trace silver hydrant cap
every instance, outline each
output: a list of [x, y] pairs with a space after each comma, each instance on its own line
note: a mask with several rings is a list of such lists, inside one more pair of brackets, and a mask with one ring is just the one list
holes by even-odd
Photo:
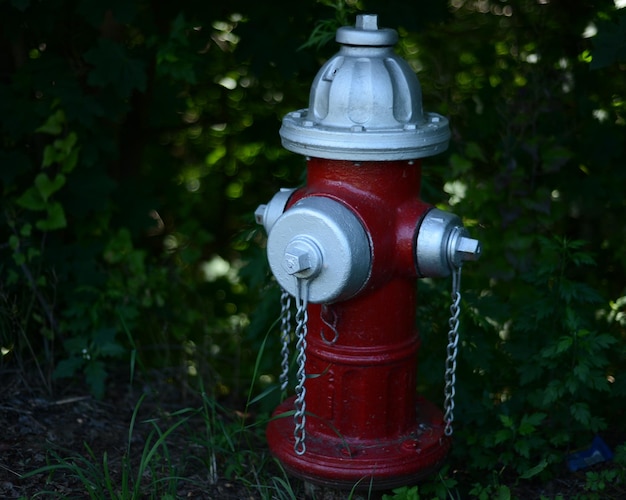
[[336, 39], [341, 45], [340, 51], [324, 64], [313, 81], [308, 108], [289, 113], [284, 117], [280, 133], [285, 149], [307, 156], [330, 159], [343, 159], [356, 161], [414, 159], [434, 155], [447, 149], [450, 133], [447, 119], [439, 114], [423, 112], [421, 87], [417, 77], [406, 61], [395, 54], [393, 47], [398, 39], [397, 31], [387, 28], [378, 28], [377, 16], [372, 14], [358, 15], [354, 27], [342, 27], [337, 30]]

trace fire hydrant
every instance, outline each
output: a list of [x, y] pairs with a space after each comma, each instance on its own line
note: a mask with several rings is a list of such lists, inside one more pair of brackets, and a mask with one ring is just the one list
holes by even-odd
[[254, 215], [268, 233], [267, 254], [272, 273], [287, 295], [295, 298], [298, 381], [295, 395], [277, 407], [266, 431], [270, 449], [289, 473], [311, 482], [342, 488], [360, 487], [382, 489], [413, 483], [439, 468], [450, 447], [449, 427], [452, 419], [416, 392], [417, 353], [421, 342], [415, 326], [417, 278], [447, 276], [460, 270], [463, 261], [478, 259], [480, 243], [469, 237], [459, 218], [420, 201], [421, 159], [446, 150], [450, 135], [447, 118], [422, 111], [420, 82], [407, 63], [392, 51], [399, 35], [392, 29], [379, 29], [376, 15], [358, 15], [355, 26], [338, 28], [336, 39], [342, 47], [320, 70], [312, 85], [308, 108], [286, 114], [280, 132], [284, 148], [307, 157], [307, 183], [301, 189], [281, 189], [268, 204], [259, 206]]

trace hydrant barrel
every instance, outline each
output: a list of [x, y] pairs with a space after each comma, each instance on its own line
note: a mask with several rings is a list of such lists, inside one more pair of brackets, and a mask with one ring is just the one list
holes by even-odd
[[341, 50], [321, 67], [312, 85], [308, 107], [285, 115], [280, 132], [284, 148], [307, 157], [307, 183], [298, 190], [282, 190], [266, 205], [261, 205], [254, 214], [268, 233], [267, 254], [271, 270], [279, 285], [307, 309], [308, 324], [295, 328], [301, 350], [297, 396], [280, 403], [267, 427], [268, 446], [287, 471], [308, 481], [350, 489], [384, 489], [412, 483], [439, 468], [450, 447], [441, 410], [417, 394], [417, 355], [420, 344], [415, 317], [417, 305], [416, 282], [417, 278], [444, 276], [480, 254], [480, 244], [469, 237], [459, 218], [434, 208], [420, 199], [421, 159], [446, 150], [450, 136], [447, 118], [423, 110], [420, 83], [408, 64], [392, 50], [398, 39], [397, 31], [378, 27], [377, 15], [360, 15], [354, 27], [341, 27], [335, 35]]

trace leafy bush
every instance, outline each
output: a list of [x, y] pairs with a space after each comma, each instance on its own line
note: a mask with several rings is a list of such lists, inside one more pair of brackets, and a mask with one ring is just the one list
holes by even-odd
[[[234, 11], [224, 17], [207, 6], [200, 10], [192, 3], [155, 10], [138, 2], [115, 6], [60, 1], [51, 3], [9, 2], [2, 5], [3, 44], [15, 56], [3, 62], [4, 78], [0, 85], [2, 185], [3, 238], [1, 275], [2, 363], [35, 364], [42, 384], [52, 392], [55, 380], [82, 374], [95, 396], [103, 396], [107, 372], [130, 356], [144, 367], [179, 366], [193, 375], [209, 376], [218, 392], [241, 390], [260, 339], [242, 348], [242, 334], [257, 295], [238, 276], [243, 254], [251, 245], [252, 212], [257, 203], [247, 191], [273, 192], [271, 178], [291, 175], [288, 166], [270, 175], [270, 166], [284, 153], [261, 135], [248, 132], [252, 124], [274, 135], [273, 127], [263, 127], [263, 121], [275, 122], [274, 108], [281, 102], [276, 74], [262, 80], [232, 56], [239, 39], [232, 31], [242, 22], [241, 14]], [[232, 366], [241, 367], [241, 373], [233, 378]], [[69, 25], [74, 36], [65, 37]]]

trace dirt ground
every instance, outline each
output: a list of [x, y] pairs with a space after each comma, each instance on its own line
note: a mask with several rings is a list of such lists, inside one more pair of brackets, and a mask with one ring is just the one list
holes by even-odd
[[[56, 463], [55, 455], [64, 458], [82, 456], [101, 469], [105, 453], [111, 474], [117, 486], [130, 441], [131, 450], [129, 471], [137, 471], [146, 440], [154, 426], [149, 421], [154, 420], [162, 423], [161, 428], [165, 430], [177, 420], [168, 417], [173, 413], [184, 408], [198, 408], [201, 404], [198, 397], [180, 390], [173, 385], [157, 378], [143, 390], [132, 389], [126, 384], [113, 384], [103, 401], [93, 399], [80, 382], [70, 384], [52, 397], [46, 396], [18, 375], [2, 373], [0, 377], [0, 461], [0, 499], [29, 498], [88, 498], [85, 487], [75, 475], [62, 470], [51, 474], [42, 473], [22, 480], [22, 475], [41, 467]], [[209, 474], [206, 465], [207, 458], [203, 447], [193, 443], [186, 431], [191, 426], [203, 426], [200, 416], [191, 416], [186, 429], [168, 436], [167, 445], [171, 460], [180, 464], [186, 481], [180, 481], [179, 488], [171, 498], [218, 499], [258, 499], [247, 486]], [[142, 394], [144, 399], [139, 407], [132, 436], [128, 437], [133, 413]], [[90, 452], [96, 459], [89, 459]]]
[[[184, 408], [197, 408], [202, 405], [197, 394], [183, 391], [176, 385], [157, 378], [140, 390], [123, 383], [113, 384], [102, 401], [94, 400], [80, 382], [71, 384], [51, 397], [33, 388], [20, 375], [0, 372], [0, 457], [0, 499], [41, 498], [87, 498], [88, 494], [79, 478], [67, 471], [59, 471], [22, 478], [24, 474], [44, 466], [57, 463], [54, 457], [84, 457], [101, 470], [104, 456], [116, 485], [128, 455], [131, 470], [137, 471], [146, 440], [154, 426], [151, 421], [161, 422], [164, 430], [172, 425], [171, 415]], [[177, 490], [162, 498], [185, 498], [219, 500], [254, 500], [264, 498], [249, 482], [225, 479], [219, 470], [211, 471], [207, 464], [207, 448], [190, 439], [189, 428], [205, 425], [199, 415], [190, 418], [185, 429], [167, 436], [167, 445], [171, 462], [180, 465], [178, 471], [185, 480], [178, 482]], [[533, 499], [546, 498], [586, 498], [611, 499], [626, 498], [626, 488], [623, 484], [604, 491], [598, 496], [584, 496], [585, 472], [569, 473], [546, 484], [520, 483], [510, 485], [513, 498]], [[300, 484], [296, 490], [298, 496], [323, 500], [337, 500], [349, 497], [344, 493]], [[142, 394], [146, 395], [137, 414], [133, 434], [128, 437], [133, 413]], [[602, 471], [607, 465], [599, 465], [596, 470]], [[129, 440], [132, 452], [128, 454]]]

